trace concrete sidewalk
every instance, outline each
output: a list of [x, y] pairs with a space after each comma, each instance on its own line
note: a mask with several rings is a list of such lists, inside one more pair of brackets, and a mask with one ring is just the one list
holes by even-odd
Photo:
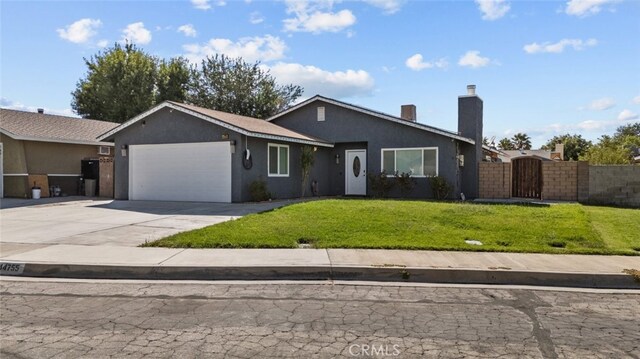
[[118, 246], [45, 245], [5, 244], [0, 259], [0, 263], [17, 264], [21, 270], [15, 271], [2, 270], [1, 274], [46, 277], [134, 279], [248, 280], [309, 279], [400, 281], [444, 283], [470, 283], [559, 286], [604, 288], [640, 288], [640, 282], [624, 270], [640, 270], [640, 256], [560, 255], [511, 253], [384, 250], [337, 249], [187, 249], [122, 247]]

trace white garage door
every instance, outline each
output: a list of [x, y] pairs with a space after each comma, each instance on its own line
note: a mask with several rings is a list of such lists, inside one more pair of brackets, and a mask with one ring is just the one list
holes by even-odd
[[137, 200], [195, 201], [200, 202], [231, 202], [231, 151], [229, 142], [209, 142], [201, 143], [158, 144], [152, 145], [129, 145], [129, 200]]

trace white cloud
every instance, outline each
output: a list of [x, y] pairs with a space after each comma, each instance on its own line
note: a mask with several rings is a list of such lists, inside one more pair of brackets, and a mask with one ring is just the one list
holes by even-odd
[[387, 14], [393, 14], [399, 11], [406, 1], [404, 0], [364, 0], [364, 2], [370, 5], [381, 9]]
[[178, 27], [177, 31], [183, 33], [185, 36], [190, 37], [195, 37], [197, 36], [197, 32], [193, 25], [191, 24], [186, 24]]
[[467, 52], [458, 60], [458, 65], [476, 68], [487, 66], [491, 63], [490, 59], [486, 57], [481, 57], [479, 51], [472, 50]]
[[631, 110], [626, 109], [619, 113], [619, 114], [617, 118], [620, 121], [629, 121], [638, 119], [640, 116], [637, 114], [631, 111]]
[[598, 41], [592, 38], [587, 40], [575, 39], [563, 39], [555, 43], [546, 42], [539, 44], [535, 42], [531, 44], [526, 45], [523, 47], [524, 51], [530, 54], [541, 53], [562, 53], [566, 47], [572, 47], [574, 50], [579, 51], [584, 49], [587, 47], [592, 47], [597, 45]]
[[314, 66], [307, 66], [295, 63], [278, 63], [269, 67], [263, 66], [277, 79], [278, 83], [285, 84], [291, 83], [299, 85], [303, 87], [307, 96], [311, 96], [318, 94], [334, 98], [340, 98], [362, 96], [368, 96], [372, 94], [374, 87], [374, 79], [370, 74], [363, 70], [330, 71], [324, 70]]
[[310, 32], [316, 34], [323, 32], [338, 32], [355, 24], [356, 18], [351, 11], [346, 9], [336, 12], [332, 12], [333, 1], [308, 1], [286, 0], [287, 7], [286, 14], [293, 14], [294, 17], [283, 20], [285, 32]]
[[226, 1], [223, 0], [213, 1], [213, 5], [211, 0], [191, 0], [191, 4], [197, 9], [202, 10], [207, 10], [211, 8], [213, 7], [211, 6], [217, 6], [221, 7], [226, 5]]
[[182, 46], [186, 52], [185, 57], [196, 64], [206, 57], [217, 54], [222, 54], [233, 58], [242, 57], [244, 61], [249, 62], [278, 60], [284, 57], [284, 53], [287, 48], [286, 44], [280, 38], [269, 35], [261, 37], [248, 37], [242, 38], [235, 42], [228, 39], [219, 38], [215, 38], [202, 45], [196, 44], [189, 44]]
[[424, 62], [422, 54], [416, 54], [406, 59], [405, 63], [407, 67], [415, 71], [419, 71], [424, 69], [436, 67], [439, 68], [446, 68], [448, 65], [446, 58], [442, 58], [436, 61], [432, 62]]
[[103, 48], [107, 47], [109, 42], [107, 41], [109, 40], [104, 39], [99, 41], [96, 44], [98, 47]]
[[97, 34], [96, 29], [103, 25], [100, 19], [96, 19], [84, 18], [73, 23], [69, 25], [67, 25], [65, 29], [58, 29], [56, 30], [60, 37], [71, 42], [80, 44], [88, 42], [91, 38]]
[[504, 0], [475, 0], [479, 7], [479, 9], [483, 14], [482, 19], [491, 21], [496, 20], [503, 17], [510, 9], [510, 5]]
[[610, 98], [602, 98], [594, 100], [586, 107], [590, 110], [597, 111], [599, 111], [609, 109], [615, 106], [616, 104], [614, 100]]
[[636, 104], [640, 104], [640, 95], [637, 96], [632, 99], [632, 103]]
[[565, 9], [566, 14], [574, 16], [583, 17], [599, 13], [602, 9], [602, 5], [612, 4], [618, 2], [618, 0], [569, 0]]
[[75, 117], [80, 117], [74, 113], [72, 109], [69, 108], [65, 109], [52, 109], [47, 107], [43, 107], [31, 106], [25, 105], [19, 102], [13, 101], [3, 97], [0, 97], [0, 107], [2, 108], [16, 110], [31, 112], [37, 112], [38, 107], [44, 109], [45, 114], [52, 114], [64, 116]]
[[126, 28], [122, 30], [123, 34], [122, 39], [124, 41], [137, 44], [147, 44], [152, 40], [152, 35], [150, 31], [145, 28], [143, 22], [135, 22], [137, 23], [128, 24]]
[[256, 11], [255, 11], [250, 14], [250, 18], [249, 20], [251, 24], [257, 24], [261, 23], [265, 20], [264, 16], [262, 16], [260, 12]]

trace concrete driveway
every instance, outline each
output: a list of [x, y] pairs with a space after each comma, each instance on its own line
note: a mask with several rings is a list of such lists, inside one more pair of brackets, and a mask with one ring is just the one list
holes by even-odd
[[238, 204], [218, 203], [134, 201], [100, 200], [83, 197], [74, 198], [34, 200], [10, 199], [2, 199], [2, 208], [0, 212], [0, 255], [6, 255], [10, 252], [16, 253], [56, 244], [68, 244], [94, 246], [137, 246], [147, 241], [152, 241], [173, 234], [203, 227], [240, 217], [252, 213], [261, 212], [299, 201], [277, 201], [261, 203], [242, 203]]

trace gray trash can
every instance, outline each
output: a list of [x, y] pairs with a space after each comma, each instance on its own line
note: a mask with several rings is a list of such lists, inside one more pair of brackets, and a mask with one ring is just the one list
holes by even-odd
[[85, 196], [94, 197], [96, 194], [96, 180], [94, 179], [85, 179]]

